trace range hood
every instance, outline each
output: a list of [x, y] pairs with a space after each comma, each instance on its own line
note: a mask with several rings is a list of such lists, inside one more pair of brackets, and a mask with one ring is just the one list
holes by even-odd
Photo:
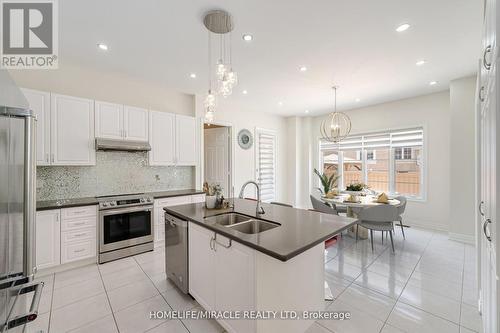
[[146, 141], [130, 141], [110, 139], [96, 138], [96, 150], [101, 151], [131, 151], [129, 152], [138, 151], [150, 151], [152, 146]]

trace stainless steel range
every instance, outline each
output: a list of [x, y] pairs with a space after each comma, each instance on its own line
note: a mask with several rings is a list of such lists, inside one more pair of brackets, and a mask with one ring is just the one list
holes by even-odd
[[154, 231], [153, 212], [153, 206], [154, 198], [145, 194], [127, 194], [129, 195], [111, 196], [105, 196], [97, 197], [99, 202], [99, 263], [102, 263], [137, 254], [153, 250]]

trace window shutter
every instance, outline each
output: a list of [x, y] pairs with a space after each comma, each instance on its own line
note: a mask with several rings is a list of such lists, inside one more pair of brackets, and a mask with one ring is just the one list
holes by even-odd
[[257, 182], [261, 189], [261, 200], [267, 202], [274, 201], [276, 197], [276, 135], [272, 132], [261, 130], [257, 130]]

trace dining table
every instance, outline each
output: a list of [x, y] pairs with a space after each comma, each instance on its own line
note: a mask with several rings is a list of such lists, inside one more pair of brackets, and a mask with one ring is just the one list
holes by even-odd
[[[333, 204], [336, 206], [347, 206], [347, 211], [346, 215], [349, 217], [357, 217], [360, 211], [366, 208], [382, 205], [389, 205], [396, 206], [400, 205], [400, 201], [394, 198], [390, 198], [387, 203], [377, 202], [377, 195], [365, 194], [357, 194], [354, 201], [349, 201], [350, 193], [342, 193], [338, 195], [330, 198], [322, 195], [321, 200], [326, 203]], [[368, 230], [360, 226], [358, 232], [358, 237], [361, 239], [366, 239], [368, 236]], [[356, 233], [356, 228], [359, 226], [354, 226], [348, 230], [348, 235], [354, 237], [355, 237]]]

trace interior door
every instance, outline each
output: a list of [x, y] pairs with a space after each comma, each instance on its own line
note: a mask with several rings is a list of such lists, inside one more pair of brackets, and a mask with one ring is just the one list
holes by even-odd
[[230, 188], [229, 173], [230, 173], [229, 164], [229, 127], [217, 127], [219, 128], [204, 129], [204, 151], [205, 159], [204, 157], [205, 164], [204, 168], [205, 176], [205, 181], [210, 184], [217, 183], [221, 185], [223, 189], [223, 194], [227, 199]]

